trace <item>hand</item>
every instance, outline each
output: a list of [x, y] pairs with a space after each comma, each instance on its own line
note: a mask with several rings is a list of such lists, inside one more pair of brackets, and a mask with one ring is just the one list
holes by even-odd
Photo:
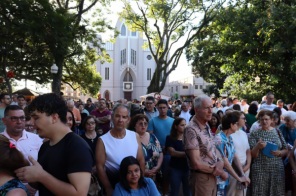
[[248, 186], [250, 183], [250, 179], [248, 177], [244, 176], [240, 177], [239, 183], [240, 182], [245, 184], [245, 186]]
[[33, 164], [30, 166], [28, 166], [20, 168], [16, 170], [15, 171], [16, 175], [21, 181], [28, 182], [39, 182], [42, 177], [43, 173], [45, 172], [40, 164], [30, 156], [29, 157], [29, 161]]
[[147, 170], [149, 169], [145, 170], [145, 175], [146, 177], [150, 177], [150, 178], [156, 175], [157, 174], [153, 174], [155, 173], [151, 170]]
[[280, 150], [275, 150], [277, 151], [271, 151], [271, 154], [277, 157], [281, 157], [282, 154]]
[[260, 138], [257, 143], [258, 150], [259, 148], [260, 150], [264, 148], [265, 148], [266, 144], [266, 142], [262, 141], [261, 138]]
[[224, 163], [223, 161], [218, 161], [218, 163], [217, 161], [214, 165], [210, 166], [214, 168], [213, 175], [216, 176], [221, 176], [223, 174], [224, 170], [223, 171]]
[[36, 194], [37, 190], [33, 188], [28, 184], [25, 185], [29, 192], [30, 196], [34, 196]]
[[153, 167], [150, 171], [155, 175], [157, 174], [158, 170], [158, 168], [157, 167]]

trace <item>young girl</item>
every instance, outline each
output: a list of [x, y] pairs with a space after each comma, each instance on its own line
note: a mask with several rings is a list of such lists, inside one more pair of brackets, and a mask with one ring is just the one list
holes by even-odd
[[24, 157], [21, 152], [19, 152], [16, 148], [14, 144], [10, 143], [10, 141], [5, 136], [0, 134], [0, 188], [0, 195], [3, 196], [11, 196], [15, 195], [22, 196], [29, 196], [29, 193], [27, 189], [24, 184], [20, 183], [22, 182], [16, 178], [14, 171], [15, 170], [22, 167], [26, 166], [30, 165], [29, 164]]
[[187, 162], [186, 156], [184, 150], [182, 141], [183, 137], [184, 130], [186, 125], [186, 123], [185, 119], [181, 118], [176, 118], [173, 123], [170, 134], [166, 139], [166, 148], [170, 154], [171, 155], [170, 164], [170, 183], [171, 191], [170, 195], [173, 196], [178, 196], [181, 183], [182, 183], [183, 189], [183, 195], [186, 196], [190, 196], [188, 177], [189, 175], [189, 168]]
[[160, 193], [158, 191], [154, 182], [151, 178], [144, 178], [143, 173], [140, 168], [140, 165], [137, 159], [132, 156], [129, 156], [124, 158], [121, 162], [120, 167], [120, 182], [116, 184], [113, 194], [113, 196], [160, 196]]

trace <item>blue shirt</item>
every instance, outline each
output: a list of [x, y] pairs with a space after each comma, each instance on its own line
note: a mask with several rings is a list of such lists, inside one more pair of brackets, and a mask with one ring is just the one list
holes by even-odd
[[160, 196], [160, 194], [157, 189], [155, 184], [152, 179], [148, 178], [145, 177], [144, 180], [145, 181], [147, 186], [139, 189], [131, 189], [130, 192], [126, 191], [127, 190], [122, 187], [121, 183], [117, 183], [113, 192], [113, 196]]
[[158, 117], [155, 117], [150, 120], [149, 121], [148, 128], [147, 130], [149, 131], [153, 131], [153, 134], [156, 136], [160, 143], [161, 147], [164, 147], [165, 145], [166, 136], [170, 134], [171, 128], [174, 121], [174, 119], [170, 117], [165, 118], [167, 119], [162, 119]]
[[283, 136], [286, 142], [293, 146], [294, 144], [294, 142], [296, 138], [296, 128], [292, 129], [288, 129], [285, 124], [281, 124], [279, 128], [282, 133]]
[[[216, 147], [219, 151], [220, 152], [222, 157], [226, 157], [231, 165], [235, 154], [235, 149], [233, 141], [231, 136], [227, 137], [225, 133], [222, 131], [221, 131], [215, 136], [216, 138]], [[225, 181], [225, 185], [227, 185], [229, 184], [229, 180], [228, 179]]]

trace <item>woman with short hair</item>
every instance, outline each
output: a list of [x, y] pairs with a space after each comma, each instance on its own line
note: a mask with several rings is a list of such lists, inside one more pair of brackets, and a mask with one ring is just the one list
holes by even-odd
[[[276, 131], [274, 127], [271, 126], [273, 118], [273, 112], [268, 110], [261, 110], [257, 116], [259, 120], [260, 124], [260, 129], [253, 131], [250, 135], [249, 140], [253, 162], [251, 166], [251, 170], [252, 190], [252, 195], [273, 196], [281, 196], [285, 195], [285, 186], [284, 167], [282, 157], [286, 156], [287, 152], [287, 146], [285, 141], [281, 133]], [[269, 146], [275, 146], [278, 150], [269, 150], [264, 148], [268, 145]]]

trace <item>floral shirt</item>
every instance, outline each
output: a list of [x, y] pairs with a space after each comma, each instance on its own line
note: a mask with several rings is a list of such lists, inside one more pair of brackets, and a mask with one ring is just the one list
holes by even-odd
[[4, 196], [10, 191], [17, 188], [20, 188], [26, 191], [27, 195], [29, 196], [29, 193], [27, 189], [24, 184], [23, 184], [17, 179], [13, 179], [0, 186], [0, 196]]
[[[216, 148], [217, 148], [222, 156], [227, 158], [231, 166], [235, 153], [235, 150], [234, 143], [231, 136], [227, 137], [225, 133], [222, 131], [220, 131], [215, 137]], [[225, 180], [227, 181], [223, 181], [218, 184], [222, 184], [225, 186], [229, 184], [229, 179]]]
[[[196, 120], [195, 115], [186, 127], [184, 131], [184, 137], [183, 141], [184, 145], [184, 150], [199, 150], [200, 152], [201, 160], [206, 163], [212, 165], [216, 163], [217, 161], [216, 147], [215, 145], [214, 138], [211, 133], [208, 125], [203, 125]], [[189, 166], [191, 167], [190, 164], [190, 157], [188, 157]]]
[[142, 147], [145, 159], [145, 167], [150, 170], [157, 165], [157, 162], [160, 155], [161, 152], [162, 154], [162, 150], [160, 144], [158, 140], [154, 134], [150, 134], [150, 138], [147, 146], [142, 143]]

